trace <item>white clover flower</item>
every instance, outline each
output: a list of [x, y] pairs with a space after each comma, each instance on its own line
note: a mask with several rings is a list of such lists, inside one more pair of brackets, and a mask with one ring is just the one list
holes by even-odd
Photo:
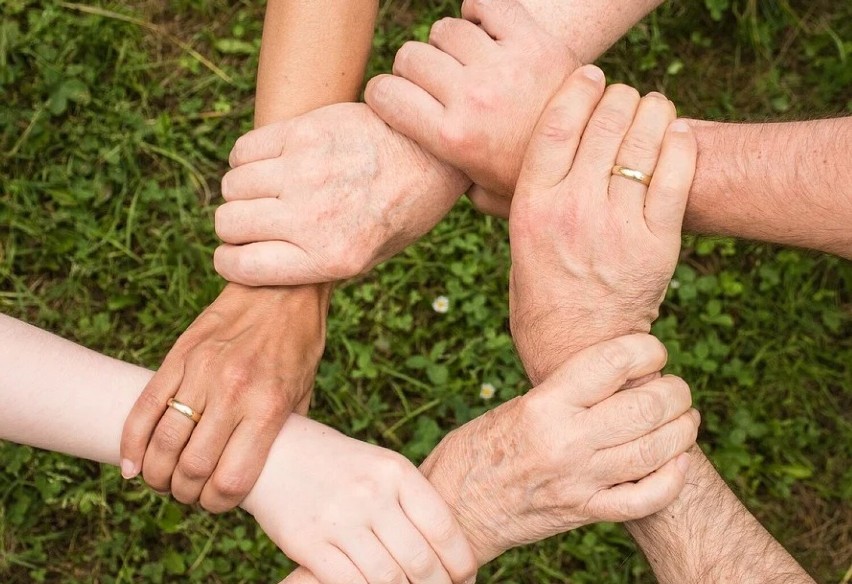
[[669, 286], [670, 286], [671, 289], [677, 289], [679, 288], [681, 284], [680, 283], [677, 279], [672, 279]]
[[496, 390], [494, 385], [488, 382], [481, 384], [479, 397], [485, 400], [488, 400], [494, 397]]
[[436, 313], [443, 314], [447, 313], [449, 311], [450, 305], [449, 299], [445, 296], [439, 296], [433, 301], [432, 306], [433, 309]]

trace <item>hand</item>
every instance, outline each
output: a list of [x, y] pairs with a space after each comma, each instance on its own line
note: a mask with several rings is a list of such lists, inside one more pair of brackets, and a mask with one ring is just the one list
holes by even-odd
[[274, 445], [264, 470], [243, 506], [287, 556], [311, 570], [322, 583], [441, 584], [466, 581], [474, 576], [477, 567], [473, 553], [451, 511], [427, 480], [407, 459], [393, 452], [349, 438], [325, 426], [299, 416], [290, 416]]
[[523, 6], [515, 0], [465, 0], [461, 12], [467, 20], [448, 18], [437, 21], [430, 31], [429, 44], [408, 41], [397, 53], [393, 68], [394, 75], [381, 75], [369, 81], [365, 94], [366, 102], [393, 128], [416, 141], [434, 155], [465, 172], [478, 187], [469, 192], [472, 201], [483, 211], [506, 216], [529, 139], [542, 110], [566, 78], [581, 63], [564, 43], [541, 28]]
[[216, 231], [225, 244], [217, 248], [214, 259], [217, 272], [230, 281], [250, 285], [290, 285], [338, 281], [356, 276], [395, 254], [431, 229], [448, 211], [470, 183], [461, 173], [437, 161], [413, 142], [390, 129], [366, 105], [349, 103], [327, 106], [291, 120], [257, 129], [239, 139], [231, 154], [232, 169], [222, 180], [222, 193], [227, 202], [216, 213]]
[[[656, 316], [679, 257], [682, 219], [696, 164], [696, 142], [686, 122], [675, 120], [675, 108], [663, 95], [653, 93], [641, 99], [635, 89], [615, 84], [604, 91], [603, 80], [588, 74], [592, 66], [586, 66], [571, 75], [543, 113], [526, 154], [510, 214], [512, 265], [510, 284], [510, 323], [519, 353], [533, 384], [542, 380], [572, 353], [601, 340], [633, 332], [648, 332]], [[654, 176], [649, 186], [610, 173], [616, 163]]]
[[482, 564], [510, 548], [535, 541], [594, 522], [636, 519], [657, 512], [674, 500], [683, 488], [689, 460], [685, 452], [693, 445], [701, 417], [692, 408], [689, 387], [680, 379], [669, 375], [620, 392], [623, 384], [658, 372], [666, 362], [665, 347], [651, 335], [633, 335], [602, 342], [575, 354], [553, 375], [529, 393], [504, 404], [447, 435], [420, 468], [455, 512]]
[[[145, 481], [158, 492], [170, 491], [178, 501], [191, 504], [199, 500], [206, 510], [219, 513], [234, 507], [246, 496], [260, 473], [270, 446], [291, 411], [307, 412], [315, 372], [324, 347], [329, 289], [254, 289], [232, 284], [198, 317], [177, 342], [135, 404], [126, 421], [121, 441], [122, 473], [128, 479], [142, 471]], [[198, 425], [166, 404], [171, 397], [202, 413]]]

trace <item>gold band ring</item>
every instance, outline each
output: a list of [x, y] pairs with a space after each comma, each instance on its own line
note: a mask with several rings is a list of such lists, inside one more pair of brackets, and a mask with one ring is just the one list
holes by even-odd
[[635, 169], [628, 168], [620, 165], [614, 165], [610, 174], [621, 176], [627, 179], [635, 181], [649, 187], [652, 176]]
[[197, 412], [187, 405], [173, 398], [170, 398], [167, 403], [168, 407], [172, 408], [197, 424], [201, 418], [201, 413]]

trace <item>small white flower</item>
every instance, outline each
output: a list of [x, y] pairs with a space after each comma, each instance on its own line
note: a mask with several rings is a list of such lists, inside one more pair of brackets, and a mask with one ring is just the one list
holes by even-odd
[[432, 307], [435, 312], [440, 314], [444, 314], [448, 312], [450, 307], [449, 299], [445, 296], [439, 296], [432, 302]]
[[495, 386], [490, 383], [482, 383], [480, 389], [480, 398], [485, 399], [483, 400], [488, 400], [494, 397], [496, 390]]
[[680, 286], [680, 282], [677, 280], [676, 279], [672, 279], [670, 283], [670, 288], [673, 289], [678, 289]]

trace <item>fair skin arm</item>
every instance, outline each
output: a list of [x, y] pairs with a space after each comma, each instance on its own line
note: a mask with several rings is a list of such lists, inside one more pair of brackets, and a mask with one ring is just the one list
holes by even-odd
[[[209, 511], [220, 512], [238, 505], [256, 480], [273, 440], [291, 411], [307, 412], [316, 368], [323, 351], [330, 286], [252, 288], [229, 283], [215, 302], [202, 313], [176, 343], [134, 407], [123, 429], [121, 473], [128, 478], [142, 473], [147, 483], [160, 492], [170, 491], [181, 503], [199, 502]], [[268, 3], [259, 66], [255, 123], [259, 126], [293, 117], [328, 104], [356, 99], [369, 53], [377, 6], [376, 0], [274, 0]], [[195, 429], [190, 421], [165, 406], [171, 396], [205, 414], [203, 421]]]

